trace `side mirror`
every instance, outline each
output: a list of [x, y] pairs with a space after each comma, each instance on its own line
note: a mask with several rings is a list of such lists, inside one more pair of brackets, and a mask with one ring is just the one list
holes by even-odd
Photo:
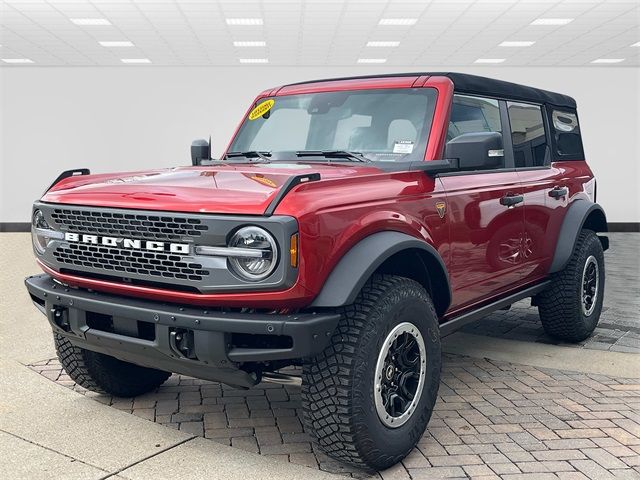
[[191, 153], [192, 165], [196, 166], [200, 165], [202, 160], [211, 160], [211, 148], [210, 141], [203, 139], [197, 139], [192, 142], [191, 147]]
[[445, 145], [445, 158], [450, 159], [458, 159], [458, 168], [461, 170], [478, 170], [496, 168], [503, 164], [504, 152], [502, 134], [497, 132], [476, 132], [472, 133], [466, 133], [454, 138]]

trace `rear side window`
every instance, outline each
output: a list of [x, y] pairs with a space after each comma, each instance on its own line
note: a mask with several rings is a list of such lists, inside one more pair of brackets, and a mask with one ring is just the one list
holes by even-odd
[[542, 108], [537, 105], [513, 102], [507, 102], [514, 156], [515, 168], [539, 167], [547, 165], [550, 161], [550, 151], [547, 141], [543, 116]]
[[555, 155], [560, 160], [579, 160], [584, 159], [583, 149], [579, 125], [577, 115], [575, 111], [567, 111], [556, 109], [551, 106], [551, 120]]

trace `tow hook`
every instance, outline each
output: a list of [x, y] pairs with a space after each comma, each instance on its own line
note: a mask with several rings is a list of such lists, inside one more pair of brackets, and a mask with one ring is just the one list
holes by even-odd
[[177, 355], [182, 358], [193, 360], [197, 360], [198, 359], [195, 353], [194, 332], [188, 329], [178, 329], [180, 328], [170, 330], [170, 346], [172, 351]]
[[68, 313], [68, 309], [60, 306], [54, 306], [51, 310], [53, 318], [53, 323], [61, 329], [66, 332], [70, 332], [71, 330]]

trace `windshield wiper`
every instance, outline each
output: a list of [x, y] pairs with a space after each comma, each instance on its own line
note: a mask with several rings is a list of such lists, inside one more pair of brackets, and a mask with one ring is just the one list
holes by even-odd
[[367, 158], [361, 153], [357, 152], [342, 150], [303, 150], [295, 152], [298, 157], [307, 156], [321, 156], [327, 158], [336, 158], [347, 159], [352, 161], [363, 162], [368, 162], [371, 160]]
[[235, 157], [244, 157], [249, 159], [252, 158], [258, 158], [266, 162], [270, 162], [271, 151], [261, 151], [253, 150], [255, 151], [233, 152], [228, 152], [225, 156], [227, 159]]

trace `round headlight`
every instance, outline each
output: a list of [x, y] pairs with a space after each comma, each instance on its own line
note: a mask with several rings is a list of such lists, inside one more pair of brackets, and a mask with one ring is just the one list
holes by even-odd
[[251, 250], [255, 250], [255, 255], [251, 256], [241, 256], [229, 258], [229, 263], [232, 269], [237, 275], [246, 280], [253, 281], [259, 281], [269, 276], [276, 267], [278, 256], [277, 246], [275, 241], [271, 235], [265, 230], [259, 227], [250, 226], [241, 228], [234, 234], [229, 242], [229, 247], [241, 248]]
[[51, 230], [41, 210], [36, 210], [33, 215], [32, 220], [32, 239], [34, 247], [37, 253], [42, 254], [44, 253], [50, 237], [43, 233], [47, 230]]

